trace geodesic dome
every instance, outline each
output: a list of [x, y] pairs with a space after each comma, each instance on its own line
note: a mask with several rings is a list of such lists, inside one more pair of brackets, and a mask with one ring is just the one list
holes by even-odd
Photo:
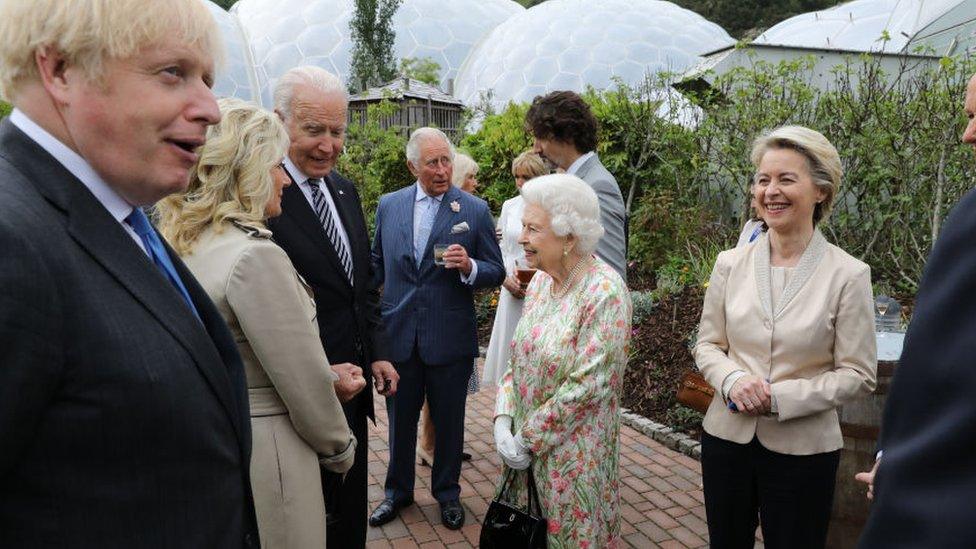
[[510, 18], [485, 36], [469, 55], [458, 76], [454, 94], [467, 105], [478, 103], [480, 93], [493, 90], [492, 103], [497, 109], [510, 101], [521, 102], [531, 101], [534, 96], [556, 90], [582, 91], [587, 85], [602, 89], [611, 86], [615, 77], [630, 85], [640, 84], [646, 74], [662, 71], [681, 72], [697, 62], [700, 54], [733, 44], [734, 40], [720, 27], [697, 14], [669, 2], [656, 0], [548, 0]]
[[252, 62], [246, 38], [235, 17], [216, 4], [208, 0], [204, 0], [215, 19], [223, 39], [224, 45], [224, 64], [217, 70], [213, 91], [219, 97], [235, 97], [260, 103], [260, 83]]
[[[352, 42], [349, 24], [356, 9], [352, 0], [239, 0], [231, 10], [239, 19], [252, 47], [256, 71], [263, 82], [261, 93], [266, 106], [271, 105], [271, 88], [278, 77], [292, 67], [307, 64], [320, 66], [338, 75], [347, 83], [350, 72]], [[432, 57], [441, 67], [442, 84], [453, 77], [475, 43], [486, 33], [513, 14], [525, 10], [512, 0], [404, 0], [394, 17], [395, 40], [394, 53], [398, 59], [405, 57]]]
[[870, 52], [901, 53], [912, 53], [920, 48], [938, 54], [952, 54], [976, 46], [976, 0], [855, 0], [832, 8], [798, 15], [777, 24], [758, 37], [754, 42], [763, 44]]

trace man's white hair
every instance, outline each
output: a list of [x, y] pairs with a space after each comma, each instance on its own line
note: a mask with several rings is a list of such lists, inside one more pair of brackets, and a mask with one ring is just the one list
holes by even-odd
[[408, 161], [412, 163], [415, 167], [419, 167], [420, 161], [420, 142], [428, 140], [441, 139], [449, 146], [452, 162], [455, 156], [455, 148], [446, 135], [441, 130], [431, 127], [422, 127], [413, 131], [406, 146], [406, 156]]
[[301, 85], [307, 85], [323, 93], [338, 93], [348, 102], [348, 92], [340, 78], [326, 70], [313, 65], [306, 65], [293, 68], [280, 77], [275, 86], [273, 94], [275, 110], [285, 118], [289, 118], [292, 113], [292, 103], [296, 86]]
[[574, 235], [578, 240], [578, 249], [581, 253], [588, 254], [594, 252], [598, 242], [605, 232], [600, 222], [600, 208], [597, 195], [590, 185], [575, 175], [565, 174], [552, 174], [534, 178], [524, 184], [520, 191], [525, 203], [539, 206], [551, 217], [551, 229], [558, 236]]

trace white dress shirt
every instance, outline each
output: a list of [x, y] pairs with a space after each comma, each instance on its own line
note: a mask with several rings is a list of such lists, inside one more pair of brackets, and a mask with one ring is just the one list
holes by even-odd
[[50, 154], [74, 176], [82, 182], [100, 203], [121, 226], [144, 253], [148, 253], [143, 244], [142, 240], [129, 224], [124, 222], [135, 208], [114, 191], [95, 171], [86, 160], [28, 117], [25, 113], [15, 108], [10, 115], [10, 122]]
[[[413, 220], [413, 234], [416, 234], [419, 229], [420, 222], [422, 215], [422, 209], [425, 205], [425, 199], [429, 198], [435, 201], [438, 208], [443, 199], [444, 195], [432, 196], [428, 195], [423, 189], [418, 181], [415, 182], [416, 189]], [[478, 270], [478, 265], [474, 258], [469, 257], [472, 265], [470, 274], [465, 277], [464, 273], [458, 270], [462, 282], [469, 285], [473, 284], [476, 278]], [[427, 235], [429, 240], [431, 235]]]
[[[352, 251], [346, 230], [343, 224], [332, 195], [325, 184], [320, 178], [316, 184], [328, 203], [329, 208], [329, 212], [332, 217], [339, 236], [352, 258]], [[284, 164], [289, 174], [296, 183], [311, 207], [315, 212], [315, 207], [311, 193], [310, 184], [306, 182], [310, 177], [301, 172], [290, 159], [286, 156]]]
[[566, 171], [567, 174], [574, 175], [587, 160], [595, 155], [595, 151], [589, 151], [578, 158], [572, 163]]

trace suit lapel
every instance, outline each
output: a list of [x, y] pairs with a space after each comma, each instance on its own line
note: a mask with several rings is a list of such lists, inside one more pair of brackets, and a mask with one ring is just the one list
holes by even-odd
[[763, 310], [769, 320], [774, 320], [779, 317], [788, 305], [812, 276], [826, 252], [827, 243], [819, 229], [815, 229], [813, 237], [802, 255], [787, 284], [776, 303], [772, 303], [771, 295], [769, 234], [764, 232], [756, 243], [754, 258], [756, 284]]
[[815, 229], [813, 236], [798, 263], [775, 307], [774, 318], [778, 318], [786, 307], [810, 279], [818, 266], [826, 251], [827, 243], [819, 229]]
[[773, 319], [771, 299], [770, 274], [770, 262], [769, 239], [768, 233], [764, 232], [759, 238], [759, 240], [755, 245], [754, 264], [757, 289], [763, 311], [769, 321]]
[[282, 196], [282, 215], [287, 216], [294, 221], [307, 236], [311, 239], [315, 246], [329, 261], [336, 270], [341, 273], [341, 277], [349, 284], [347, 277], [332, 243], [328, 238], [318, 217], [297, 183], [293, 179], [293, 184], [284, 189]]
[[349, 242], [349, 253], [352, 257], [352, 275], [357, 286], [365, 282], [364, 276], [368, 273], [369, 253], [369, 243], [360, 241], [361, 230], [358, 224], [363, 212], [362, 207], [356, 197], [352, 182], [342, 179], [333, 171], [329, 176], [329, 190], [332, 194], [332, 199], [336, 206], [343, 227], [346, 231], [346, 238]]
[[409, 263], [408, 272], [417, 273], [419, 269], [414, 258], [413, 244], [414, 240], [414, 218], [417, 186], [417, 182], [405, 189], [400, 198], [402, 201], [398, 208], [402, 214], [402, 221], [400, 221], [399, 233], [401, 238], [405, 245], [402, 249], [409, 250], [405, 257], [409, 258], [407, 262]]

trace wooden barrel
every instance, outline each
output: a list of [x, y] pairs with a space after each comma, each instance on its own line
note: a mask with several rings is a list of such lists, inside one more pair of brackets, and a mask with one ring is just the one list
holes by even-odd
[[876, 390], [866, 398], [860, 399], [839, 409], [840, 424], [844, 439], [844, 447], [841, 451], [840, 462], [837, 473], [832, 514], [827, 544], [831, 548], [854, 548], [866, 523], [871, 504], [866, 498], [866, 485], [854, 480], [855, 473], [870, 470], [874, 463], [877, 450], [877, 441], [887, 393], [898, 362], [878, 361]]

